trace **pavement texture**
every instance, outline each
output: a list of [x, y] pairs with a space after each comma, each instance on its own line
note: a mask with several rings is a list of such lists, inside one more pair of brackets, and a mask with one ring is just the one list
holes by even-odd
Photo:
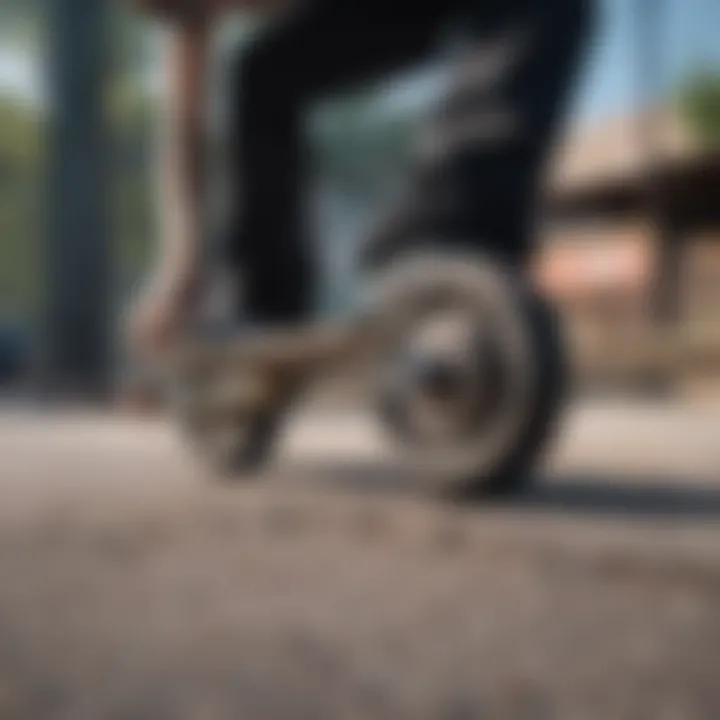
[[106, 416], [8, 407], [0, 413], [0, 719], [5, 720], [224, 720], [276, 718], [541, 719], [713, 719], [720, 716], [720, 408], [607, 402], [576, 406], [533, 491], [515, 499], [491, 504], [452, 505], [402, 472], [385, 456], [381, 436], [368, 420], [349, 412], [314, 411], [294, 418], [276, 461], [262, 474], [233, 486], [216, 481], [201, 469], [165, 424]]

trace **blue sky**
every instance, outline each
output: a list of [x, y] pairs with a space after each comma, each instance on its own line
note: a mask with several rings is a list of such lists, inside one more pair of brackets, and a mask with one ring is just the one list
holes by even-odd
[[[638, 96], [635, 57], [635, 31], [637, 18], [634, 12], [635, 0], [602, 0], [601, 24], [596, 33], [596, 41], [589, 60], [578, 99], [577, 111], [581, 118], [590, 118], [622, 112], [636, 105]], [[640, 0], [661, 14], [660, 40], [662, 52], [658, 65], [654, 70], [655, 77], [653, 84], [657, 83], [664, 90], [669, 89], [696, 67], [711, 66], [720, 70], [720, 0]], [[642, 17], [641, 22], [647, 24], [647, 19]]]
[[[635, 19], [633, 9], [636, 0], [602, 0], [601, 23], [579, 89], [575, 113], [579, 119], [594, 119], [627, 111], [637, 103], [637, 78], [635, 72], [634, 55]], [[665, 88], [672, 86], [695, 66], [710, 65], [720, 69], [720, 0], [639, 0], [647, 6], [654, 6], [657, 13], [663, 7], [662, 24], [662, 58], [656, 70], [657, 81]], [[36, 60], [5, 44], [0, 46], [0, 93], [16, 93], [35, 99], [40, 95], [39, 66]], [[413, 92], [409, 87], [408, 102], [413, 102]]]

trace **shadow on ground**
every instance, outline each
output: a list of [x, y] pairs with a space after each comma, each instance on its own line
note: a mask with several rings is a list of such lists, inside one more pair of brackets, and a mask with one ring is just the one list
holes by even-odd
[[532, 510], [564, 511], [581, 514], [601, 514], [677, 518], [700, 520], [720, 520], [720, 488], [712, 487], [684, 478], [649, 477], [635, 478], [630, 482], [622, 478], [605, 475], [577, 473], [573, 475], [538, 479], [538, 483], [534, 489], [507, 502], [512, 505]]
[[[576, 471], [572, 473], [537, 475], [529, 485], [528, 489], [516, 495], [491, 501], [487, 498], [476, 500], [453, 498], [452, 502], [471, 506], [516, 509], [541, 513], [565, 512], [572, 514], [702, 520], [720, 520], [720, 487], [708, 485], [706, 479], [666, 476], [644, 476]], [[352, 462], [326, 462], [306, 463], [293, 468], [292, 476], [299, 484], [352, 493], [386, 494], [412, 497], [445, 494], [437, 488], [421, 482], [408, 473], [398, 470], [389, 473], [387, 466], [379, 461], [356, 461]]]

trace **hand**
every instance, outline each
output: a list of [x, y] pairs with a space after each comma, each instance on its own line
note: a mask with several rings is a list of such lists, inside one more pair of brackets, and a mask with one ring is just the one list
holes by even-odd
[[193, 266], [181, 267], [161, 267], [155, 274], [147, 288], [131, 311], [127, 330], [130, 344], [143, 355], [156, 356], [168, 352], [189, 324], [198, 308], [202, 289], [200, 274], [197, 268]]

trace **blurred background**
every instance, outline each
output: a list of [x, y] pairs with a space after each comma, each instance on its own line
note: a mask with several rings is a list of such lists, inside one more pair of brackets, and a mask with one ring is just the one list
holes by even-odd
[[[662, 342], [690, 342], [708, 347], [720, 305], [719, 256], [715, 241], [718, 176], [720, 62], [712, 31], [720, 12], [714, 0], [602, 1], [601, 27], [576, 94], [569, 132], [548, 182], [547, 218], [537, 257], [537, 274], [566, 312], [598, 379], [612, 371], [616, 383], [653, 373], [646, 363], [654, 330], [673, 330]], [[112, 320], [146, 270], [156, 229], [155, 114], [163, 30], [139, 18], [119, 3], [97, 3], [90, 12], [73, 12], [73, 3], [7, 0], [0, 11], [0, 204], [0, 297], [4, 379], [14, 378], [45, 347], [49, 373], [63, 374], [58, 365], [89, 365], [81, 372], [107, 373], [118, 353]], [[325, 314], [348, 313], [357, 284], [354, 257], [360, 239], [403, 171], [417, 125], [443, 87], [443, 60], [422, 68], [393, 85], [336, 100], [316, 109], [308, 129], [318, 160], [315, 224], [325, 274], [318, 309]], [[222, 71], [230, 47], [255, 30], [241, 15], [225, 24], [218, 38], [216, 64]], [[222, 158], [223, 73], [217, 72], [210, 139], [216, 158]], [[707, 362], [688, 358], [687, 375], [707, 375]], [[635, 339], [618, 368], [617, 352], [624, 336]], [[222, 167], [218, 163], [216, 199], [222, 197]]]
[[[149, 266], [157, 231], [156, 114], [164, 30], [111, 0], [0, 0], [0, 719], [235, 720], [239, 718], [518, 718], [715, 720], [720, 714], [720, 442], [720, 9], [719, 0], [603, 0], [595, 42], [577, 86], [570, 122], [548, 177], [534, 273], [560, 308], [568, 328], [579, 389], [557, 445], [526, 495], [485, 505], [456, 507], [424, 492], [384, 462], [374, 431], [345, 407], [301, 415], [264, 481], [234, 488], [211, 482], [164, 424], [111, 412], [108, 399], [126, 362], [116, 320]], [[443, 86], [446, 68], [441, 59], [392, 85], [318, 105], [307, 127], [317, 160], [312, 209], [324, 274], [317, 313], [342, 317], [351, 311], [359, 283], [355, 262], [358, 243], [388, 196], [401, 186], [415, 131]], [[223, 210], [223, 72], [215, 74], [209, 140], [216, 169], [211, 218]], [[258, 30], [240, 14], [230, 19], [217, 37], [215, 62], [223, 69], [232, 45]], [[44, 390], [101, 401], [100, 406], [34, 404]]]

